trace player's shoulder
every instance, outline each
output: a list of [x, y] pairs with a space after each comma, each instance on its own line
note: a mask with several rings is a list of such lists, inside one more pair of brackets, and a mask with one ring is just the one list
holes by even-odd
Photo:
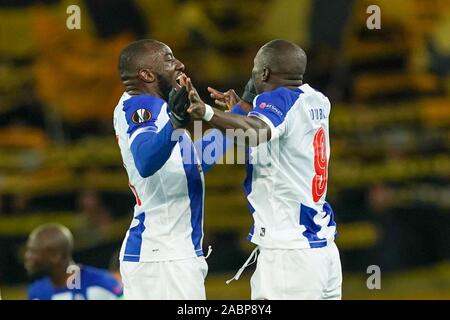
[[291, 108], [295, 102], [304, 91], [299, 88], [294, 88], [280, 87], [270, 91], [264, 92], [257, 96], [256, 101], [256, 106], [263, 105], [263, 106], [268, 103], [272, 104], [287, 111], [287, 109]]
[[28, 298], [31, 300], [37, 299], [42, 300], [51, 299], [53, 288], [49, 278], [48, 277], [44, 277], [37, 280], [31, 283], [28, 289]]
[[127, 92], [124, 92], [120, 98], [113, 112], [113, 118], [114, 128], [117, 130], [118, 125], [120, 124], [124, 113], [123, 108], [123, 102], [131, 97]]
[[162, 106], [166, 103], [164, 100], [159, 97], [150, 95], [133, 95], [123, 101], [123, 111], [128, 112], [133, 112], [139, 109], [144, 109], [153, 111], [160, 110]]
[[127, 133], [131, 134], [138, 128], [142, 126], [148, 126], [155, 127], [155, 123], [159, 117], [160, 114], [164, 113], [164, 109], [166, 112], [168, 110], [163, 108], [166, 106], [166, 102], [162, 99], [158, 97], [150, 95], [134, 95], [123, 101], [123, 107], [122, 109], [125, 115], [125, 119], [128, 125]]
[[304, 93], [309, 96], [314, 96], [318, 99], [327, 100], [329, 100], [327, 96], [319, 90], [310, 86], [309, 84], [305, 84], [300, 87], [300, 88], [303, 92]]
[[97, 268], [90, 266], [81, 266], [81, 279], [83, 279], [85, 287], [89, 287], [94, 286], [103, 288], [118, 295], [120, 295], [122, 291], [122, 287], [118, 280], [108, 271], [103, 269]]

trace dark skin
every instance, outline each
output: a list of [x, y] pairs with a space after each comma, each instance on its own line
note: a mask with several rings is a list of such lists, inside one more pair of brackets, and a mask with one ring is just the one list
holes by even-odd
[[252, 104], [247, 102], [243, 100], [236, 94], [235, 90], [231, 89], [225, 92], [221, 92], [211, 87], [206, 88], [210, 94], [210, 98], [214, 99], [215, 104], [226, 110], [232, 111], [230, 110], [238, 103], [242, 109], [247, 112], [250, 112], [252, 108]]
[[[280, 87], [294, 88], [303, 84], [303, 77], [306, 67], [306, 55], [302, 49], [293, 43], [283, 40], [273, 40], [264, 45], [258, 52], [254, 60], [252, 75], [256, 88], [257, 94], [274, 90]], [[247, 141], [256, 141], [256, 145], [270, 140], [271, 136], [271, 131], [269, 126], [257, 117], [250, 117], [238, 115], [214, 109], [214, 116], [208, 123], [224, 132], [227, 129], [241, 129], [250, 133], [252, 137], [245, 142], [251, 146], [255, 146], [254, 144]], [[193, 119], [201, 120], [205, 112], [205, 104], [201, 99], [189, 78], [186, 80], [186, 87], [189, 93], [190, 105], [188, 111]], [[212, 98], [214, 98], [219, 105], [223, 105], [229, 107], [237, 101], [241, 103], [234, 91], [228, 91], [223, 93], [212, 88], [208, 88]], [[243, 102], [242, 105], [248, 111], [249, 105]], [[260, 134], [265, 131], [268, 134]]]
[[66, 272], [68, 267], [75, 264], [72, 258], [73, 243], [73, 239], [69, 230], [63, 226], [55, 224], [50, 224], [39, 227], [32, 232], [29, 237], [27, 242], [25, 256], [25, 267], [29, 276], [36, 277], [49, 276], [54, 287], [66, 287], [67, 280], [71, 274]]
[[[220, 130], [225, 134], [227, 129], [241, 129], [249, 133], [248, 139], [240, 142], [253, 146], [257, 145], [270, 139], [270, 127], [263, 121], [255, 117], [247, 117], [234, 114], [214, 108], [214, 117], [207, 123], [211, 126]], [[205, 113], [205, 104], [201, 99], [197, 91], [193, 86], [190, 78], [188, 78], [186, 82], [186, 87], [189, 93], [190, 106], [187, 111], [190, 113], [192, 118], [200, 121]], [[231, 106], [231, 103], [226, 104]]]
[[159, 97], [167, 101], [168, 99], [168, 90], [179, 87], [177, 78], [184, 75], [185, 65], [175, 58], [170, 48], [165, 44], [155, 40], [152, 40], [145, 44], [145, 51], [138, 56], [131, 69], [122, 73], [121, 77], [127, 93], [131, 95], [138, 95], [147, 94]]

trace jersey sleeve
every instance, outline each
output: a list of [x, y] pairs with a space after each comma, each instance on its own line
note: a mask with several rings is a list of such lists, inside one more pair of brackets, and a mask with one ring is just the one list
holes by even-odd
[[169, 158], [178, 140], [173, 138], [172, 132], [175, 130], [169, 119], [165, 121], [157, 121], [166, 105], [162, 99], [151, 96], [136, 96], [124, 101], [124, 109], [127, 126], [128, 143], [137, 169], [140, 175], [145, 178], [150, 176], [157, 172], [165, 163]]
[[257, 96], [253, 102], [253, 110], [248, 113], [248, 116], [252, 116], [257, 117], [267, 124], [271, 130], [271, 139], [281, 136], [285, 132], [286, 126], [286, 112], [287, 106], [281, 90], [273, 90], [275, 91], [267, 92], [263, 93]]
[[28, 289], [27, 296], [28, 300], [35, 300], [39, 299], [39, 297], [37, 293], [37, 291], [34, 285], [31, 285]]
[[236, 106], [235, 104], [231, 110], [231, 113], [244, 116], [248, 115], [248, 113], [238, 104], [236, 104]]
[[44, 281], [40, 280], [41, 281], [36, 281], [30, 285], [29, 290], [28, 288], [27, 296], [28, 300], [50, 300], [52, 295], [51, 289], [48, 284]]
[[160, 98], [148, 95], [140, 95], [138, 96], [134, 96], [129, 99], [124, 101], [123, 106], [123, 110], [125, 113], [126, 126], [127, 126], [126, 130], [129, 140], [129, 145], [131, 145], [134, 139], [140, 134], [144, 132], [158, 132], [157, 121], [165, 104], [164, 100], [160, 99]]

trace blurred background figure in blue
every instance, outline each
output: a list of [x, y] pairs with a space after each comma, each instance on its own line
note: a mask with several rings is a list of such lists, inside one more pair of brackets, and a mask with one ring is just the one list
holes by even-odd
[[28, 239], [25, 254], [25, 267], [29, 276], [36, 280], [30, 285], [28, 292], [28, 299], [33, 300], [113, 300], [120, 299], [123, 294], [123, 290], [122, 286], [108, 271], [83, 265], [77, 265], [72, 258], [73, 244], [73, 237], [68, 228], [58, 224], [45, 224], [33, 230]]
[[[343, 299], [450, 298], [450, 93], [450, 2], [446, 0], [256, 0], [238, 1], [216, 0], [126, 0], [117, 2], [104, 0], [7, 0], [0, 3], [0, 283], [3, 299], [26, 299], [28, 279], [23, 260], [28, 235], [36, 226], [51, 222], [66, 225], [75, 235], [73, 258], [78, 263], [106, 269], [111, 265], [129, 224], [134, 197], [127, 186], [127, 179], [116, 143], [111, 119], [113, 110], [123, 90], [117, 71], [117, 59], [122, 48], [136, 39], [155, 38], [167, 43], [185, 64], [203, 100], [213, 105], [206, 89], [209, 85], [222, 91], [233, 87], [241, 94], [250, 74], [254, 56], [261, 45], [274, 38], [288, 39], [304, 48], [309, 58], [305, 81], [328, 96], [332, 104], [330, 123], [331, 160], [327, 198], [332, 204], [339, 230], [336, 242], [340, 249], [343, 271]], [[210, 271], [205, 285], [209, 299], [247, 299], [250, 295], [249, 280], [251, 268], [243, 274], [242, 281], [224, 285], [252, 249], [245, 239], [252, 220], [240, 186], [246, 174], [243, 165], [217, 165], [206, 179], [204, 246], [213, 245], [214, 251], [208, 260]], [[378, 265], [382, 273], [382, 290], [369, 290], [366, 286], [369, 265]], [[68, 4], [80, 6], [81, 29], [69, 30], [66, 26]], [[368, 5], [378, 5], [381, 13], [381, 29], [367, 29]]]

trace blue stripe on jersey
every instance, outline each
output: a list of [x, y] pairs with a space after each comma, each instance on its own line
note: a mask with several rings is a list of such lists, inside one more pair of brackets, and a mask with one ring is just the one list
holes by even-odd
[[[244, 190], [247, 197], [249, 196], [249, 195], [252, 191], [253, 168], [253, 164], [251, 164], [250, 159], [250, 155], [251, 151], [247, 145], [245, 150], [246, 154], [246, 177], [244, 181]], [[253, 214], [255, 210], [251, 204], [252, 203], [248, 202], [251, 215], [252, 214]]]
[[[325, 201], [324, 205], [323, 206], [323, 211], [327, 213], [326, 214], [330, 216], [330, 218], [329, 222], [327, 226], [329, 227], [333, 226], [336, 227], [336, 223], [334, 219], [334, 212], [332, 209], [331, 205], [327, 202]], [[336, 229], [334, 238], [336, 239], [337, 235], [337, 229]]]
[[307, 239], [309, 243], [311, 248], [318, 248], [323, 247], [327, 245], [326, 239], [322, 239], [318, 238], [317, 233], [320, 231], [321, 227], [314, 222], [314, 217], [318, 212], [314, 209], [302, 204], [301, 203], [300, 214], [300, 224], [305, 226], [306, 230], [302, 233]]
[[170, 157], [173, 149], [177, 142], [172, 140], [172, 134], [175, 130], [170, 121], [169, 120], [166, 124], [158, 133], [154, 132], [145, 132], [138, 134], [132, 143], [130, 149], [132, 153], [135, 165], [141, 177], [145, 178], [153, 175], [165, 164]]
[[239, 104], [237, 104], [232, 108], [231, 113], [233, 113], [239, 115], [246, 116], [248, 113], [244, 110], [242, 108]]
[[252, 238], [254, 234], [254, 226], [255, 228], [254, 223], [251, 227], [250, 231], [247, 237], [247, 240], [251, 241]]
[[[248, 146], [245, 147], [246, 157], [246, 177], [244, 181], [244, 189], [247, 199], [249, 195], [252, 191], [253, 168], [253, 166], [250, 161], [250, 153], [251, 151]], [[249, 241], [252, 239], [254, 231], [254, 225], [252, 225], [251, 229], [247, 238]], [[252, 216], [255, 211], [255, 210], [248, 199], [247, 201], [249, 206], [250, 214], [251, 212]]]
[[[157, 128], [155, 123], [160, 113], [162, 105], [166, 102], [158, 97], [148, 95], [136, 95], [138, 96], [133, 96], [123, 102], [124, 107], [123, 108], [128, 126], [127, 133], [131, 136], [133, 132], [142, 127], [150, 127], [154, 129], [158, 129]], [[140, 119], [144, 122], [137, 123], [132, 120], [134, 113], [141, 109], [145, 110], [150, 113], [150, 119]]]
[[146, 229], [144, 224], [145, 218], [145, 213], [143, 212], [133, 218], [139, 220], [139, 224], [129, 229], [129, 235], [127, 239], [123, 260], [124, 261], [139, 262], [140, 258], [141, 249], [142, 243], [142, 235], [145, 229]]
[[[187, 138], [186, 143], [182, 144], [180, 142], [181, 148], [181, 155], [183, 159], [183, 164], [186, 176], [188, 188], [188, 193], [190, 201], [192, 234], [191, 235], [192, 240], [197, 256], [203, 256], [202, 242], [203, 232], [203, 228], [202, 224], [203, 220], [203, 187], [200, 170], [201, 166], [199, 165], [195, 155], [194, 145], [189, 140], [190, 156], [185, 159], [184, 150], [187, 146]], [[182, 136], [179, 140], [184, 140]]]
[[331, 206], [326, 200], [323, 206], [323, 211], [327, 213], [326, 214], [330, 216], [330, 218], [329, 222], [327, 226], [336, 226], [336, 224], [334, 220], [334, 213]]
[[295, 102], [303, 91], [299, 88], [293, 89], [289, 89], [285, 87], [281, 87], [269, 92], [265, 92], [257, 96], [254, 102], [254, 109], [248, 115], [258, 116], [258, 114], [263, 115], [269, 119], [275, 127], [279, 126], [284, 120], [289, 110], [291, 109]]

